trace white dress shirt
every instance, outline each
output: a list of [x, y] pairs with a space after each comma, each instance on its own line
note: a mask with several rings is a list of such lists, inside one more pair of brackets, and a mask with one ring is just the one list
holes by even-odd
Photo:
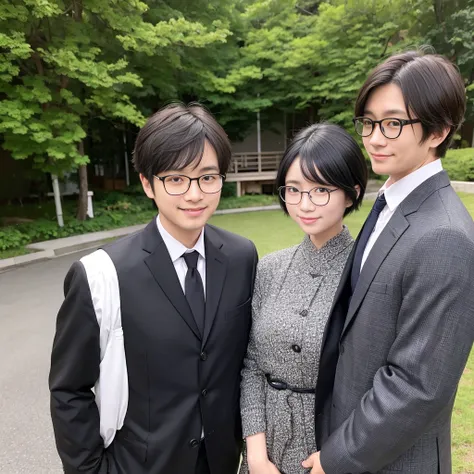
[[197, 269], [201, 277], [204, 291], [204, 295], [206, 295], [206, 271], [205, 256], [204, 233], [204, 228], [202, 231], [196, 243], [193, 248], [189, 249], [184, 245], [169, 234], [163, 226], [158, 215], [156, 219], [158, 230], [167, 248], [175, 269], [184, 294], [185, 292], [185, 279], [188, 268], [186, 263], [182, 255], [185, 253], [190, 253], [195, 250], [199, 253], [197, 265]]
[[411, 173], [393, 184], [389, 184], [389, 179], [380, 190], [378, 194], [384, 193], [387, 204], [380, 214], [375, 227], [367, 243], [361, 263], [361, 270], [370, 252], [378, 238], [393, 215], [397, 208], [408, 195], [429, 178], [443, 170], [441, 160], [439, 159], [426, 165]]
[[[156, 219], [158, 230], [166, 246], [174, 266], [184, 294], [185, 292], [185, 279], [188, 268], [183, 256], [184, 253], [189, 253], [196, 251], [199, 253], [197, 265], [197, 269], [202, 279], [204, 294], [206, 297], [206, 273], [205, 256], [204, 233], [204, 227], [196, 243], [193, 248], [189, 249], [169, 234], [163, 226], [158, 215]], [[204, 439], [204, 426], [201, 433], [201, 439]]]

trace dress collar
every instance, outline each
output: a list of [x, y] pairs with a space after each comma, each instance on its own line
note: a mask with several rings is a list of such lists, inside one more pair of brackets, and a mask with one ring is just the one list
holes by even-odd
[[342, 231], [328, 241], [319, 249], [317, 249], [311, 240], [309, 235], [306, 235], [303, 241], [300, 245], [305, 259], [312, 265], [316, 265], [319, 267], [321, 263], [328, 262], [332, 260], [349, 246], [353, 243], [353, 239], [347, 227], [344, 224]]

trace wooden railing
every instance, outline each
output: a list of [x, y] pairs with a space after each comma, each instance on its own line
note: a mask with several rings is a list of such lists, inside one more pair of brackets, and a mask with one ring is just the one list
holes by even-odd
[[264, 152], [258, 153], [254, 153], [234, 153], [232, 156], [232, 163], [228, 173], [258, 172], [269, 171], [276, 171], [278, 168], [284, 152]]

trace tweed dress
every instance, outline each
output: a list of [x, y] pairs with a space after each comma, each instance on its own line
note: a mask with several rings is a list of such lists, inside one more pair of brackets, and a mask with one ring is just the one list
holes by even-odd
[[[315, 394], [297, 393], [287, 390], [277, 390], [271, 387], [265, 377], [266, 373], [297, 388], [315, 388], [317, 382], [321, 341], [332, 303], [343, 269], [354, 242], [346, 226], [342, 231], [318, 250], [307, 235], [299, 245], [273, 253], [261, 259], [258, 266], [252, 305], [252, 331], [242, 373], [241, 412], [244, 438], [260, 432], [265, 432], [269, 458], [283, 474], [301, 474], [309, 472], [300, 463], [316, 450], [314, 427], [314, 416]], [[245, 451], [240, 474], [249, 473]]]

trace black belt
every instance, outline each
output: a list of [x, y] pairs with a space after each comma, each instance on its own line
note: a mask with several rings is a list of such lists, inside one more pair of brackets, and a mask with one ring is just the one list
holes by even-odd
[[292, 386], [283, 381], [273, 378], [270, 374], [266, 374], [266, 379], [270, 386], [277, 390], [288, 390], [297, 393], [315, 393], [316, 389], [314, 388], [300, 388]]

